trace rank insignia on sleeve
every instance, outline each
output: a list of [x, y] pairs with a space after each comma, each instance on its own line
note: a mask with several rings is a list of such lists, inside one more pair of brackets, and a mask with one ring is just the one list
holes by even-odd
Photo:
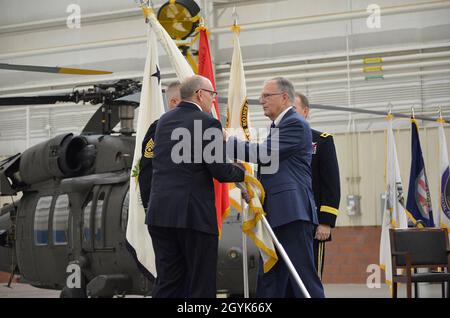
[[323, 133], [319, 136], [325, 138], [326, 138], [330, 136], [331, 136], [333, 135], [326, 132]]
[[154, 154], [153, 155], [154, 142], [152, 138], [147, 142], [147, 143], [145, 147], [144, 157], [149, 159], [153, 158]]

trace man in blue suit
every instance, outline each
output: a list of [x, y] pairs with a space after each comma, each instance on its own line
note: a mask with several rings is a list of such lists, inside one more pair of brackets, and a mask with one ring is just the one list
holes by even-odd
[[[308, 123], [297, 113], [293, 107], [295, 100], [295, 92], [292, 83], [284, 78], [274, 78], [265, 82], [260, 98], [265, 115], [272, 120], [271, 130], [266, 140], [261, 143], [251, 143], [239, 140], [235, 137], [229, 137], [227, 147], [229, 155], [238, 159], [259, 164], [258, 177], [266, 192], [264, 207], [267, 219], [279, 241], [283, 246], [302, 280], [311, 297], [324, 297], [323, 287], [314, 266], [313, 240], [314, 226], [318, 223], [311, 183], [311, 130]], [[281, 258], [268, 273], [263, 273], [261, 258], [258, 275], [257, 296], [266, 298], [281, 297], [303, 297], [302, 292], [290, 274], [288, 268]]]
[[[218, 245], [218, 227], [216, 215], [213, 177], [220, 182], [239, 182], [244, 180], [244, 170], [230, 163], [225, 163], [225, 150], [221, 123], [209, 115], [216, 94], [209, 80], [201, 76], [193, 76], [181, 83], [180, 92], [182, 101], [177, 107], [161, 116], [156, 128], [153, 164], [153, 174], [148, 208], [146, 218], [154, 249], [157, 278], [151, 295], [155, 298], [164, 298], [171, 297], [182, 298], [205, 297], [212, 298], [216, 296], [216, 284]], [[215, 151], [213, 159], [208, 157], [211, 137], [220, 145]]]

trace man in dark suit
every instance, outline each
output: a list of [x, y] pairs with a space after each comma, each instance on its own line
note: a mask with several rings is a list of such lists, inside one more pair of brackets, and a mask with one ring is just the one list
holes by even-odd
[[[153, 157], [153, 151], [155, 142], [155, 133], [158, 120], [155, 120], [150, 126], [143, 140], [141, 151], [140, 170], [138, 178], [141, 198], [143, 205], [144, 209], [147, 209], [151, 186], [152, 177], [153, 169], [152, 161]], [[165, 92], [166, 100], [169, 111], [177, 106], [181, 101], [179, 88], [181, 84], [177, 81], [169, 84]]]
[[[311, 185], [311, 131], [307, 122], [295, 112], [293, 107], [294, 101], [294, 88], [291, 82], [284, 78], [276, 78], [266, 81], [263, 87], [260, 99], [265, 115], [272, 120], [271, 130], [266, 140], [261, 143], [251, 143], [239, 140], [235, 137], [228, 137], [227, 151], [231, 149], [229, 155], [245, 161], [258, 163], [260, 167], [259, 178], [266, 192], [264, 207], [268, 220], [275, 234], [287, 253], [311, 297], [324, 297], [323, 287], [314, 266], [313, 251], [313, 236], [314, 226], [317, 222], [317, 217]], [[258, 275], [257, 297], [303, 297], [302, 292], [291, 275], [284, 261], [281, 258], [269, 272], [263, 273], [261, 259]], [[269, 160], [264, 154], [268, 154]]]
[[[185, 80], [180, 87], [181, 102], [177, 107], [161, 116], [156, 129], [153, 168], [152, 186], [146, 220], [152, 240], [155, 254], [157, 277], [152, 295], [156, 298], [165, 297], [216, 297], [216, 281], [218, 242], [218, 228], [215, 208], [213, 178], [221, 182], [239, 182], [244, 180], [244, 170], [225, 161], [224, 141], [220, 122], [209, 115], [216, 94], [209, 80], [204, 77], [196, 75]], [[212, 136], [213, 143], [219, 147], [210, 148], [209, 136]]]
[[[335, 227], [340, 201], [340, 184], [339, 169], [334, 142], [331, 134], [326, 133], [315, 130], [312, 130], [312, 184], [315, 201], [317, 209], [319, 225], [316, 228], [314, 240], [314, 257], [316, 269], [321, 279], [323, 274], [325, 249], [325, 242], [331, 241], [331, 228]], [[295, 104], [297, 112], [307, 120], [310, 108], [308, 99], [302, 94], [296, 92]]]

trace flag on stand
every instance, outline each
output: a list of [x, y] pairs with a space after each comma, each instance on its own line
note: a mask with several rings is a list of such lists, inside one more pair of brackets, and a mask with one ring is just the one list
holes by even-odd
[[139, 164], [141, 157], [141, 146], [146, 133], [150, 124], [161, 116], [164, 112], [160, 76], [160, 71], [158, 63], [157, 39], [166, 51], [170, 61], [176, 72], [178, 79], [181, 81], [190, 76], [194, 75], [192, 69], [185, 59], [172, 39], [156, 18], [151, 8], [143, 6], [142, 9], [148, 22], [148, 51], [145, 65], [140, 99], [134, 156], [130, 181], [129, 204], [129, 210], [126, 235], [127, 246], [135, 258], [139, 267], [145, 274], [150, 273], [156, 278], [156, 271], [154, 254], [152, 242], [145, 221], [145, 212], [140, 197], [138, 178], [139, 172]]
[[[278, 260], [272, 239], [267, 230], [263, 225], [261, 219], [265, 214], [263, 210], [264, 195], [264, 189], [257, 179], [253, 177], [251, 168], [249, 164], [244, 164], [246, 168], [245, 186], [252, 198], [249, 204], [249, 209], [247, 212], [247, 204], [241, 205], [241, 190], [233, 184], [230, 188], [230, 201], [235, 208], [242, 213], [243, 221], [243, 232], [248, 235], [259, 249], [264, 265], [264, 272], [269, 271]], [[250, 141], [250, 126], [245, 79], [242, 57], [239, 40], [239, 25], [232, 26], [234, 47], [230, 71], [230, 78], [228, 92], [227, 128], [231, 128], [234, 135], [243, 140]]]
[[385, 205], [382, 224], [382, 228], [380, 244], [380, 266], [385, 272], [385, 279], [390, 288], [392, 287], [392, 274], [391, 255], [389, 231], [390, 228], [407, 228], [407, 212], [404, 206], [403, 187], [399, 167], [395, 142], [392, 126], [393, 115], [389, 114], [387, 118], [388, 123], [387, 130], [387, 149], [386, 172], [386, 192]]
[[[210, 51], [207, 28], [201, 25], [198, 29], [200, 34], [199, 45], [199, 62], [198, 64], [199, 74], [209, 79], [210, 80], [214, 90], [216, 90], [211, 56]], [[228, 185], [227, 183], [220, 183], [216, 180], [214, 180], [215, 199], [215, 203], [219, 233], [220, 237], [223, 222], [229, 214], [230, 208]], [[212, 109], [212, 114], [219, 122], [220, 120], [217, 95], [214, 101], [214, 106]]]
[[[239, 40], [239, 35], [240, 29], [238, 25], [234, 25], [232, 28], [233, 34], [233, 45], [234, 45], [230, 71], [230, 77], [228, 91], [228, 96], [227, 119], [226, 127], [233, 129], [233, 135], [236, 135], [240, 139], [250, 141], [250, 127], [247, 96], [244, 70]], [[240, 212], [242, 211], [241, 202], [241, 191], [234, 183], [229, 185], [229, 193], [230, 203], [236, 210]], [[250, 173], [251, 171], [250, 165], [246, 164], [246, 169], [248, 166]]]
[[155, 261], [152, 242], [145, 221], [145, 211], [140, 196], [138, 177], [139, 173], [139, 165], [141, 157], [141, 148], [144, 137], [151, 123], [160, 117], [164, 112], [160, 78], [160, 71], [158, 63], [158, 59], [157, 44], [154, 32], [148, 27], [148, 51], [145, 64], [141, 91], [136, 134], [135, 147], [132, 167], [132, 172], [130, 178], [129, 203], [129, 208], [126, 235], [127, 246], [137, 261], [140, 268], [156, 277], [156, 272]]
[[416, 120], [412, 117], [411, 121], [412, 125], [411, 126], [412, 139], [411, 140], [412, 156], [409, 185], [407, 203], [406, 207], [416, 222], [420, 223], [426, 227], [434, 227], [434, 222], [433, 218], [431, 200], [429, 188], [422, 154], [418, 132], [418, 125]]
[[447, 148], [446, 139], [444, 128], [445, 121], [441, 117], [437, 120], [440, 124], [438, 129], [439, 131], [439, 138], [440, 160], [440, 179], [439, 188], [440, 198], [439, 202], [440, 212], [440, 221], [439, 223], [441, 228], [446, 228], [448, 233], [450, 234], [450, 195], [449, 180], [450, 182], [449, 164]]

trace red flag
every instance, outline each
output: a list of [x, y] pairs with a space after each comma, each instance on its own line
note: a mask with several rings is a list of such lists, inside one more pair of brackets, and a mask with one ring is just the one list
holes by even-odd
[[[200, 35], [199, 44], [199, 51], [198, 55], [199, 61], [198, 69], [200, 70], [198, 74], [208, 78], [211, 82], [214, 90], [216, 90], [211, 56], [208, 37], [208, 32], [206, 27], [200, 27], [199, 30]], [[221, 233], [222, 226], [222, 222], [228, 215], [230, 211], [230, 207], [228, 189], [228, 184], [224, 183], [220, 183], [216, 180], [214, 180], [215, 198], [215, 203], [219, 233]], [[214, 106], [212, 110], [212, 114], [216, 119], [220, 120], [217, 95], [214, 101]]]

